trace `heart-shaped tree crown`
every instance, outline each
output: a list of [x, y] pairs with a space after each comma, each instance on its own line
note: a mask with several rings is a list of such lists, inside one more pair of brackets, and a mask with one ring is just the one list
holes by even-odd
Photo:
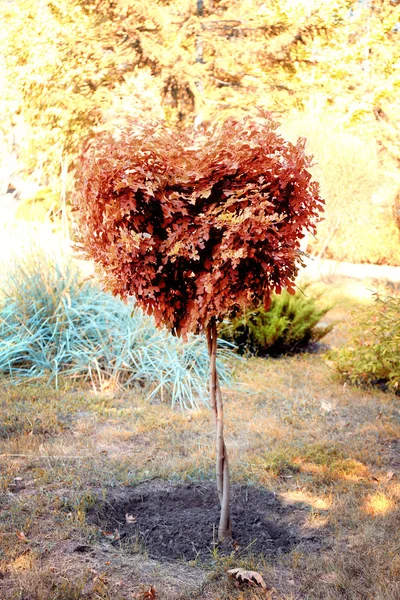
[[184, 334], [205, 328], [212, 319], [218, 320], [260, 299], [268, 304], [271, 293], [285, 287], [291, 292], [301, 262], [299, 248], [305, 229], [314, 232], [323, 203], [317, 182], [312, 181], [308, 169], [312, 158], [305, 155], [305, 139], [300, 139], [295, 146], [282, 138], [276, 131], [277, 125], [265, 116], [255, 119], [231, 120], [203, 131], [197, 130], [174, 132], [162, 123], [142, 124], [130, 122], [119, 133], [103, 132], [87, 143], [81, 157], [77, 180], [78, 236], [85, 253], [103, 268], [107, 287], [123, 297], [134, 295], [138, 303], [174, 333]]

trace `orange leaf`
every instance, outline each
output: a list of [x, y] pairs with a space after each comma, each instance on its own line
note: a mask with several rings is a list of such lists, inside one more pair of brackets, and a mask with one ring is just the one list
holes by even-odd
[[118, 541], [120, 539], [120, 535], [117, 529], [113, 532], [110, 532], [102, 530], [102, 533], [104, 537], [105, 537], [112, 542]]
[[29, 541], [25, 535], [23, 531], [17, 531], [16, 534], [19, 540], [24, 542], [26, 543], [30, 542]]

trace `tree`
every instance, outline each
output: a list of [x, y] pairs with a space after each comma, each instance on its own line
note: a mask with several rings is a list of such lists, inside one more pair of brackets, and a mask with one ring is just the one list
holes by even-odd
[[301, 262], [299, 246], [305, 228], [314, 231], [323, 202], [308, 170], [311, 159], [304, 154], [305, 140], [300, 138], [295, 146], [285, 141], [276, 131], [276, 126], [267, 115], [260, 113], [256, 119], [232, 120], [204, 129], [171, 130], [163, 122], [142, 124], [131, 120], [122, 130], [104, 132], [87, 142], [81, 157], [77, 185], [77, 212], [78, 238], [85, 254], [101, 267], [107, 287], [114, 293], [124, 297], [134, 295], [139, 305], [155, 317], [157, 325], [166, 327], [176, 335], [206, 332], [210, 359], [210, 397], [217, 428], [217, 484], [221, 510], [218, 537], [223, 540], [231, 535], [229, 504], [230, 489], [228, 459], [224, 436], [223, 404], [216, 366], [218, 322], [260, 299], [268, 306], [272, 291], [280, 292], [283, 286], [294, 294], [294, 280]]
[[[399, 5], [376, 1], [350, 18], [348, 0], [303, 1], [283, 0], [237, 0], [206, 2], [175, 0], [146, 3], [129, 0], [14, 0], [0, 4], [0, 19], [8, 25], [0, 32], [4, 58], [5, 84], [2, 89], [2, 107], [7, 101], [20, 109], [28, 128], [23, 142], [30, 145], [24, 154], [26, 161], [39, 160], [45, 172], [53, 173], [59, 168], [61, 152], [75, 156], [83, 138], [112, 115], [123, 113], [129, 115], [153, 111], [156, 118], [162, 118], [179, 127], [211, 119], [244, 116], [256, 105], [283, 114], [294, 107], [298, 109], [317, 97], [328, 108], [351, 119], [375, 119], [373, 109], [381, 108], [387, 114], [399, 88], [396, 67], [399, 56], [398, 34], [394, 30], [399, 19]], [[368, 59], [370, 72], [366, 73], [365, 55], [369, 47], [372, 51]], [[371, 76], [374, 84], [368, 92]]]

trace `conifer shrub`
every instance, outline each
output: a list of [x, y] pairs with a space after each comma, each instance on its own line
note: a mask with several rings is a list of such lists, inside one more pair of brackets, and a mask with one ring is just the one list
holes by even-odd
[[319, 297], [311, 297], [298, 290], [295, 295], [291, 295], [284, 291], [281, 295], [273, 295], [270, 309], [267, 312], [261, 304], [242, 313], [230, 321], [225, 321], [220, 331], [220, 336], [224, 339], [235, 344], [240, 353], [262, 356], [268, 355], [275, 356], [283, 354], [288, 354], [303, 350], [312, 343], [320, 340], [333, 329], [333, 324], [323, 325], [319, 322], [332, 306], [319, 306], [318, 301]]
[[328, 355], [344, 378], [355, 384], [364, 385], [377, 385], [384, 389], [388, 389], [399, 393], [400, 383], [400, 297], [391, 295], [383, 296], [377, 294], [373, 305], [360, 308], [356, 311], [351, 329], [351, 341], [343, 348], [333, 351]]

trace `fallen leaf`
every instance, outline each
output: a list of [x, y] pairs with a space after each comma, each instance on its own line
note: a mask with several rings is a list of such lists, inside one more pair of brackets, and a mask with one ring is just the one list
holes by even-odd
[[235, 551], [239, 551], [240, 550], [240, 546], [236, 540], [233, 540], [232, 545]]
[[155, 600], [156, 598], [156, 591], [154, 587], [152, 586], [151, 586], [148, 591], [145, 592], [143, 598], [146, 600]]
[[125, 516], [126, 522], [128, 524], [132, 524], [136, 522], [137, 520], [137, 518], [132, 515], [127, 513]]
[[104, 536], [105, 537], [112, 542], [118, 541], [120, 539], [120, 535], [117, 529], [113, 532], [110, 532], [102, 530], [102, 533]]
[[17, 531], [16, 534], [19, 540], [24, 542], [26, 543], [30, 542], [29, 541], [25, 535], [23, 531]]
[[152, 585], [148, 590], [143, 592], [139, 592], [133, 595], [133, 599], [134, 598], [138, 600], [156, 600], [156, 591], [155, 589]]
[[264, 590], [267, 587], [263, 578], [260, 573], [254, 571], [250, 571], [240, 568], [228, 570], [228, 574], [236, 579], [240, 582], [249, 585], [254, 585], [262, 587]]

